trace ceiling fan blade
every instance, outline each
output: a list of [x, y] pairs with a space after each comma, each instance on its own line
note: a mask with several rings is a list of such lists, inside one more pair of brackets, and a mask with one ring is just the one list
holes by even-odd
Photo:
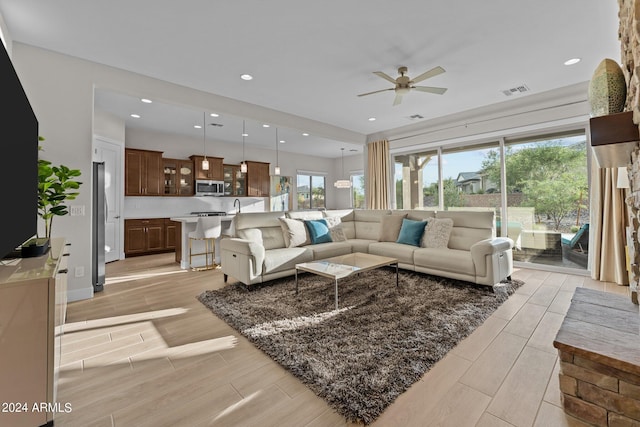
[[369, 95], [374, 94], [391, 90], [395, 90], [395, 88], [391, 88], [387, 89], [384, 89], [371, 92], [356, 95], [360, 97]]
[[414, 78], [409, 82], [412, 83], [417, 83], [426, 79], [436, 76], [445, 72], [445, 71], [442, 67], [438, 66], [430, 70], [425, 72]]
[[391, 77], [385, 73], [380, 71], [375, 71], [377, 72], [373, 72], [373, 73], [386, 80], [394, 84], [396, 84], [396, 80]]
[[393, 104], [393, 106], [399, 105], [402, 101], [402, 95], [400, 94], [396, 94]]
[[443, 94], [447, 91], [447, 88], [434, 87], [416, 86], [412, 86], [411, 89], [416, 89], [414, 90], [425, 92], [442, 95]]

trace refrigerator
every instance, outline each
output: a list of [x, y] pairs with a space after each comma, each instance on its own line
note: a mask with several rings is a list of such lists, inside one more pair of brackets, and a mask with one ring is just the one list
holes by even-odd
[[92, 229], [92, 281], [94, 292], [99, 292], [103, 290], [105, 279], [105, 229], [107, 217], [107, 207], [105, 189], [105, 167], [104, 162], [93, 162], [93, 170]]

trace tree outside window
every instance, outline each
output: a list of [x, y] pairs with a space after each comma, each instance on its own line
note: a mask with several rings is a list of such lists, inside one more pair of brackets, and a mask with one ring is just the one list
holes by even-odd
[[297, 189], [298, 209], [316, 209], [325, 207], [325, 185], [326, 181], [325, 176], [311, 175], [303, 175], [299, 174], [297, 177]]
[[365, 190], [364, 173], [351, 174], [352, 192], [352, 198], [351, 202], [354, 209], [365, 209]]

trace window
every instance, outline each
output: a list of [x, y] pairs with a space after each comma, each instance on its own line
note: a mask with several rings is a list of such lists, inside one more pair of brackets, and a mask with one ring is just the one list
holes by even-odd
[[325, 208], [325, 186], [326, 180], [325, 176], [319, 175], [309, 175], [297, 174], [297, 189], [298, 209], [310, 209]]
[[437, 209], [439, 202], [438, 168], [439, 162], [437, 151], [427, 151], [423, 152], [397, 155], [394, 158], [395, 175], [394, 173], [396, 204], [397, 209]]
[[490, 210], [496, 211], [496, 234], [513, 238], [515, 245], [513, 255], [515, 261], [586, 270], [587, 262], [589, 218], [588, 152], [584, 128], [567, 132], [523, 138], [505, 138], [497, 141], [452, 148], [447, 147], [394, 155], [395, 200], [397, 209]]
[[351, 202], [354, 209], [365, 209], [365, 189], [364, 174], [361, 172], [351, 174], [352, 192], [352, 198]]

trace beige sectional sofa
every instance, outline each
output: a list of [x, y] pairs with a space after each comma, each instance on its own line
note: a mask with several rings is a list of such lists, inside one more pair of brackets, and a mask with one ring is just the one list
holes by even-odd
[[[220, 244], [222, 270], [225, 280], [230, 276], [247, 285], [259, 283], [295, 274], [295, 264], [356, 252], [362, 252], [398, 258], [399, 268], [491, 286], [510, 276], [513, 269], [512, 253], [513, 241], [508, 238], [496, 238], [494, 211], [438, 211], [412, 210], [328, 210], [320, 211], [262, 212], [237, 214], [234, 220], [235, 238], [224, 238]], [[432, 225], [443, 222], [449, 225], [447, 235], [438, 237], [440, 247], [422, 247], [432, 245], [424, 234], [419, 246], [396, 242], [398, 216], [414, 221], [432, 221]], [[285, 218], [299, 221], [323, 219], [330, 223], [339, 241], [292, 246], [293, 238], [287, 227]]]

